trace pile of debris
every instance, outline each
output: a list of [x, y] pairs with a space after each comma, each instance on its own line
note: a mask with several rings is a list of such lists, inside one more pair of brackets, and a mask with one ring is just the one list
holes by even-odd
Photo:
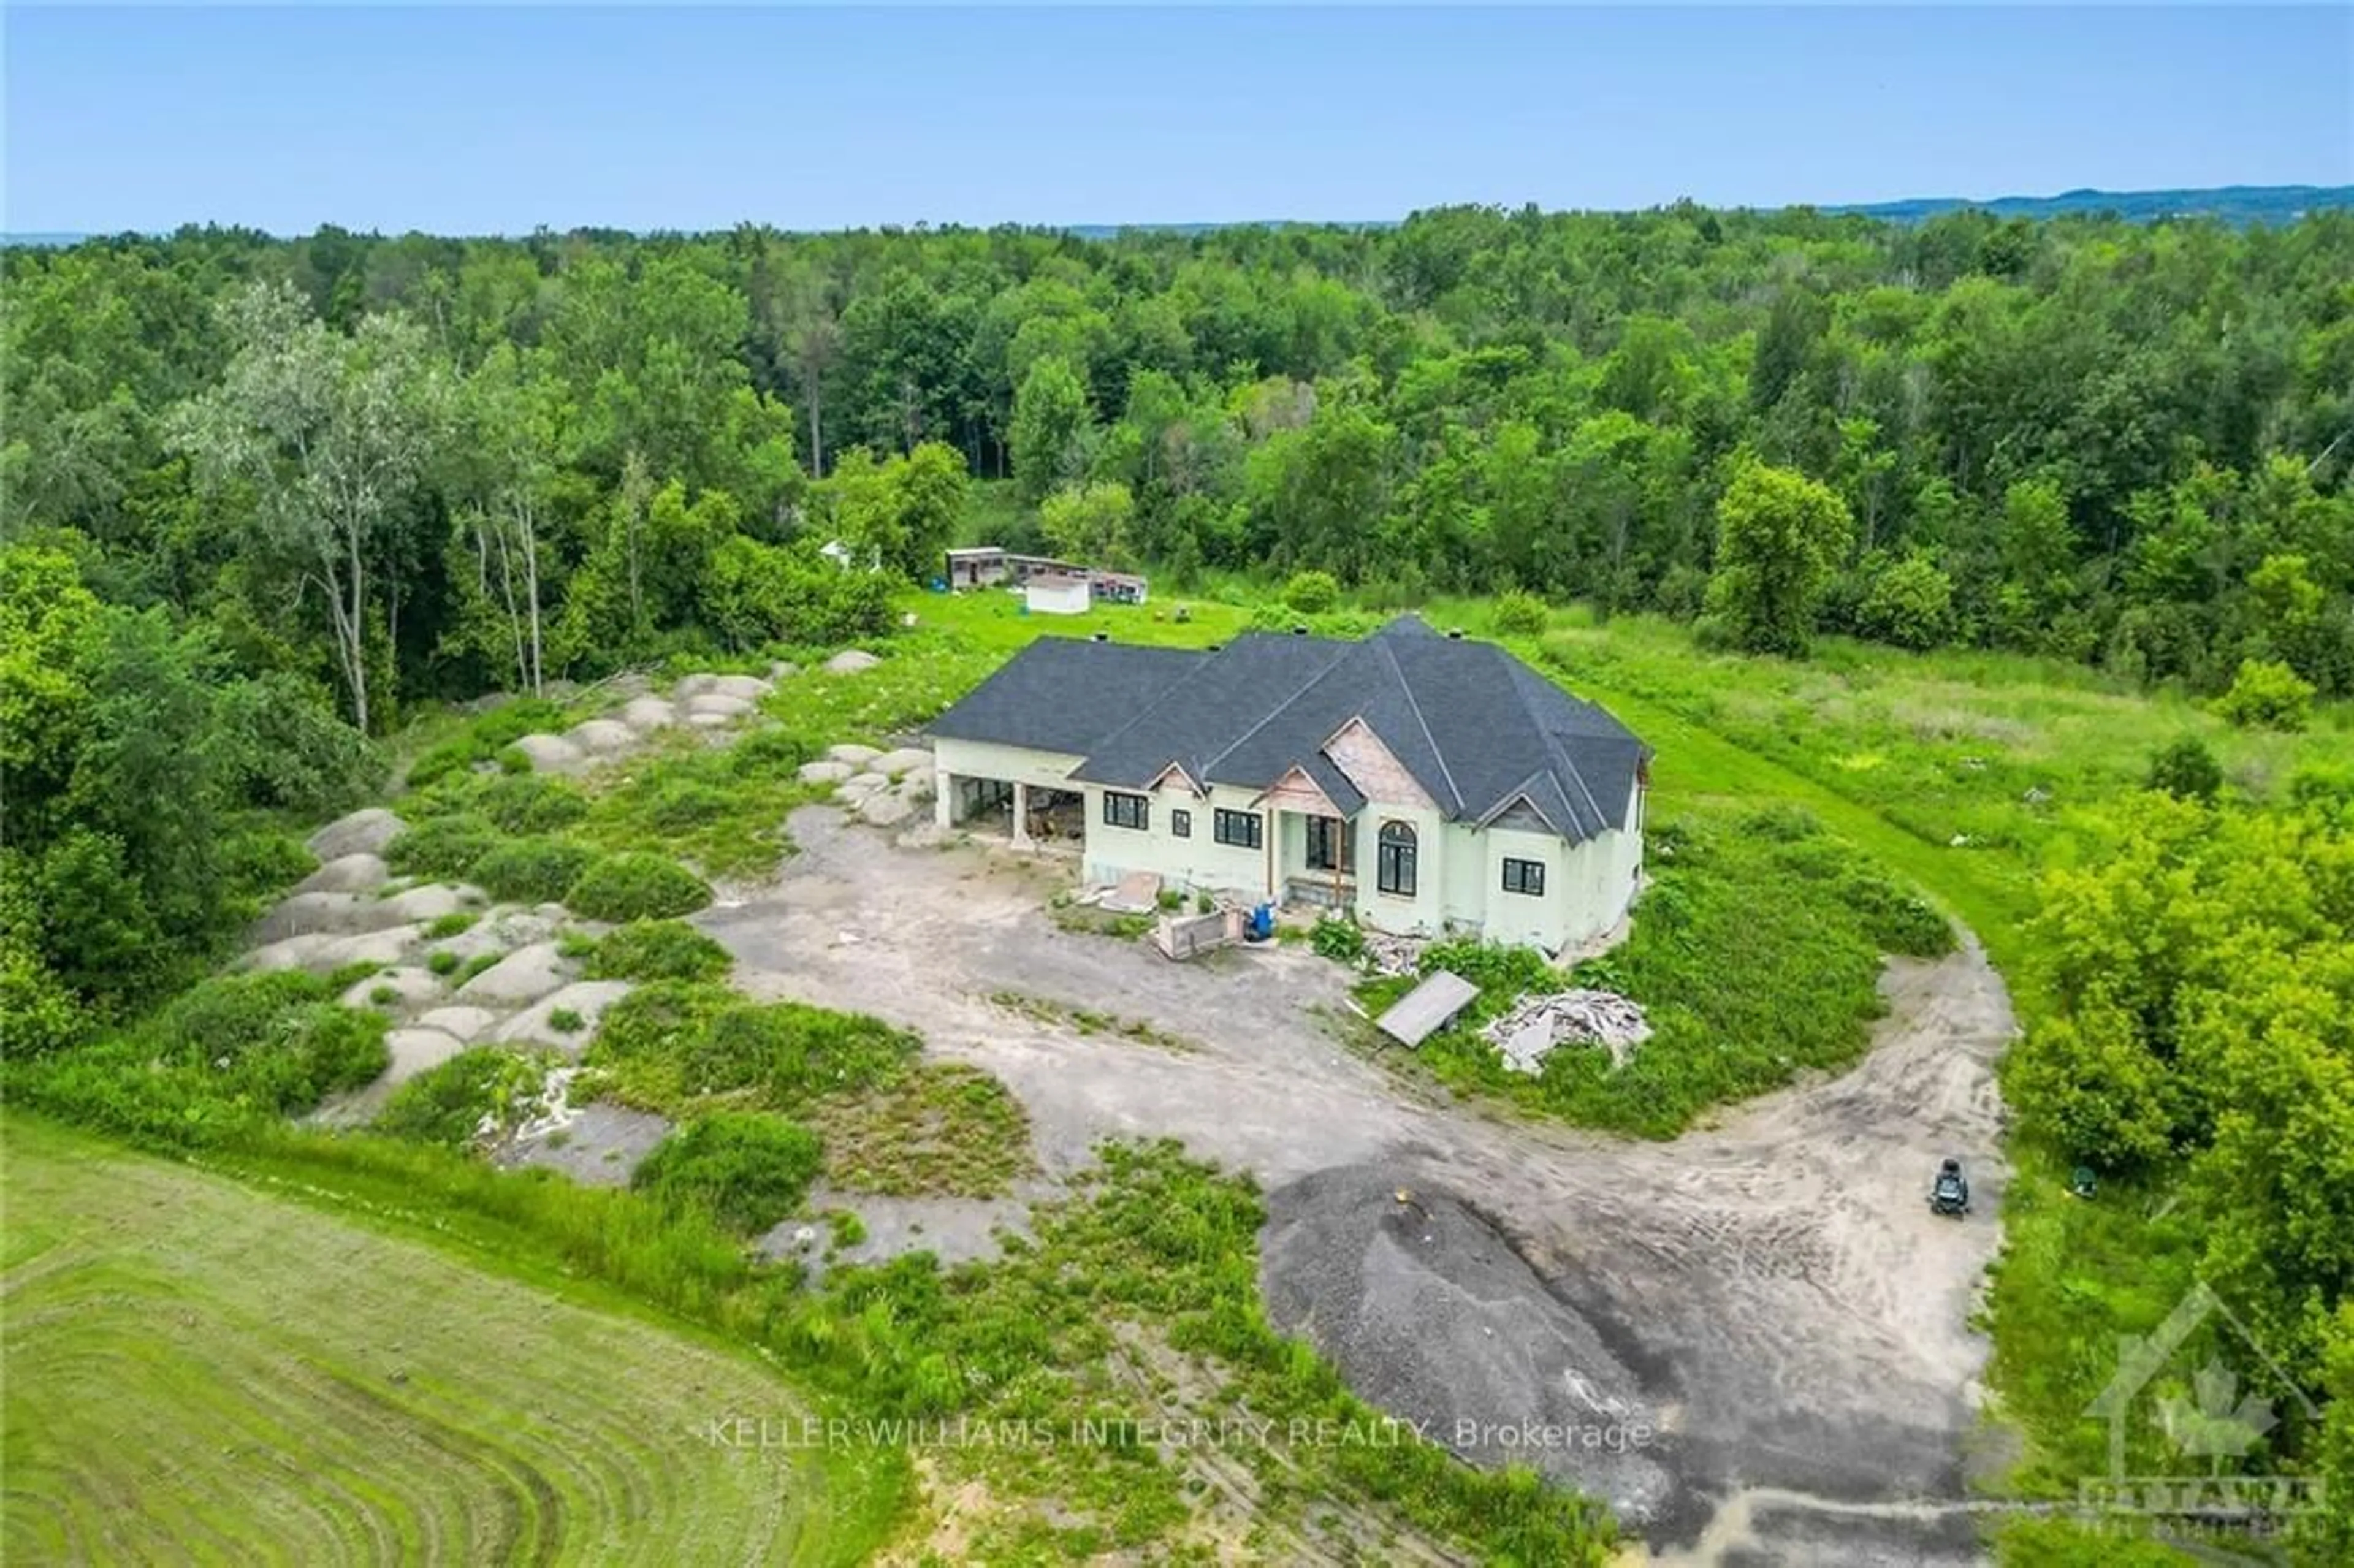
[[1609, 1050], [1614, 1067], [1621, 1065], [1631, 1049], [1652, 1034], [1640, 1004], [1612, 991], [1575, 988], [1562, 992], [1527, 995], [1481, 1030], [1483, 1037], [1499, 1049], [1509, 1070], [1533, 1075], [1542, 1071], [1543, 1058], [1557, 1045], [1569, 1043], [1599, 1044]]
[[1418, 974], [1425, 942], [1420, 938], [1396, 936], [1368, 930], [1364, 935], [1363, 964], [1368, 972], [1384, 978]]

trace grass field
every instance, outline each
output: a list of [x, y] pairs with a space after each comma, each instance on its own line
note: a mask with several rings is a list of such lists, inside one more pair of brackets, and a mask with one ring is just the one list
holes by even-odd
[[755, 1361], [692, 1337], [470, 1267], [438, 1247], [385, 1234], [192, 1168], [140, 1157], [47, 1123], [14, 1116], [5, 1122], [9, 1213], [5, 1256], [5, 1561], [14, 1563], [115, 1562], [281, 1563], [836, 1562], [860, 1556], [858, 1507], [803, 1450], [712, 1441], [711, 1422], [799, 1415], [793, 1392]]

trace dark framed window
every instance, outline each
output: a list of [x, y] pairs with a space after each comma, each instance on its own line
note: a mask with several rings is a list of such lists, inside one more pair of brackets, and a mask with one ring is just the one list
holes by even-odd
[[1540, 896], [1543, 895], [1545, 883], [1545, 865], [1541, 862], [1506, 857], [1502, 862], [1502, 887], [1504, 892]]
[[1191, 814], [1189, 810], [1178, 808], [1171, 811], [1171, 831], [1173, 836], [1179, 838], [1190, 838], [1191, 827]]
[[1380, 830], [1378, 845], [1377, 886], [1382, 893], [1411, 897], [1416, 895], [1417, 885], [1417, 839], [1412, 825], [1395, 821], [1385, 822]]
[[1338, 818], [1312, 816], [1307, 820], [1307, 865], [1311, 869], [1350, 873], [1354, 871], [1353, 846], [1355, 837], [1353, 824]]
[[1107, 825], [1140, 830], [1149, 828], [1149, 800], [1144, 795], [1110, 791], [1106, 791], [1103, 800], [1103, 820]]
[[1263, 842], [1263, 818], [1257, 813], [1218, 809], [1214, 813], [1214, 839], [1220, 844], [1254, 849], [1261, 848]]

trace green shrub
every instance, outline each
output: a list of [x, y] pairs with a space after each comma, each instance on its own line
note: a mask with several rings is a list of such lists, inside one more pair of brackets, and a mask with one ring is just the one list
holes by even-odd
[[2221, 789], [2224, 775], [2221, 764], [2206, 743], [2195, 735], [2186, 735], [2153, 755], [2147, 779], [2147, 788], [2182, 799], [2212, 802]]
[[535, 904], [561, 900], [596, 859], [595, 851], [569, 840], [542, 837], [510, 840], [474, 863], [470, 878], [500, 900]]
[[383, 966], [372, 960], [361, 960], [341, 966], [329, 973], [324, 983], [325, 993], [337, 997], [353, 987], [383, 972]]
[[828, 1211], [825, 1216], [832, 1233], [832, 1245], [838, 1249], [856, 1246], [866, 1239], [867, 1232], [863, 1221], [857, 1213], [849, 1210], [837, 1209]]
[[571, 1008], [560, 1008], [552, 1010], [548, 1017], [548, 1027], [556, 1033], [567, 1034], [578, 1033], [585, 1027], [585, 1020], [580, 1012]]
[[1495, 630], [1500, 635], [1528, 637], [1540, 635], [1545, 630], [1549, 619], [1549, 611], [1543, 600], [1529, 593], [1514, 590], [1500, 596], [1496, 602], [1491, 618]]
[[513, 742], [529, 734], [563, 728], [566, 717], [559, 705], [541, 699], [521, 699], [472, 718], [459, 735], [427, 750], [411, 764], [406, 779], [409, 789], [422, 789], [495, 758]]
[[733, 1113], [707, 1117], [666, 1138], [636, 1170], [631, 1184], [672, 1210], [692, 1209], [707, 1213], [730, 1230], [748, 1236], [766, 1231], [796, 1212], [821, 1168], [821, 1145], [815, 1134], [778, 1116], [759, 1113]]
[[1532, 948], [1462, 939], [1428, 944], [1421, 956], [1419, 969], [1424, 977], [1443, 970], [1457, 974], [1480, 989], [1483, 1002], [1506, 1003], [1524, 992], [1563, 990], [1564, 979], [1541, 952]]
[[824, 1094], [869, 1089], [895, 1075], [919, 1050], [916, 1037], [868, 1015], [840, 1012], [794, 1002], [732, 1005], [712, 1017], [703, 1038], [684, 1059], [687, 1072], [710, 1087], [758, 1086], [772, 1106], [788, 1108]]
[[1352, 920], [1329, 915], [1319, 918], [1312, 929], [1311, 943], [1314, 951], [1325, 958], [1352, 965], [1362, 959], [1366, 949], [1366, 941], [1363, 930]]
[[558, 779], [528, 774], [502, 776], [489, 782], [475, 797], [476, 810], [509, 834], [532, 834], [550, 832], [573, 825], [588, 816], [588, 800], [577, 787]]
[[1950, 923], [1924, 898], [1888, 879], [1869, 872], [1849, 869], [1840, 885], [1865, 936], [1884, 952], [1919, 958], [1935, 958], [1952, 950], [1956, 941]]
[[643, 819], [663, 833], [682, 832], [726, 817], [735, 805], [729, 794], [718, 786], [690, 778], [665, 780], [649, 795], [642, 809]]
[[1156, 905], [1160, 910], [1172, 913], [1182, 909], [1186, 902], [1182, 891], [1173, 888], [1165, 888], [1157, 895]]
[[708, 980], [722, 979], [732, 966], [732, 959], [726, 948], [680, 920], [635, 920], [614, 929], [586, 955], [588, 978], [639, 980]]
[[617, 1091], [631, 1102], [674, 1111], [706, 1095], [749, 1094], [778, 1109], [794, 1108], [826, 1094], [869, 1089], [894, 1077], [919, 1049], [916, 1037], [867, 1015], [843, 1013], [794, 1002], [750, 1003], [716, 984], [660, 980], [639, 989], [607, 1009], [588, 1060], [613, 1071]]
[[1742, 821], [1741, 829], [1762, 840], [1787, 844], [1816, 838], [1821, 832], [1820, 823], [1806, 810], [1797, 806], [1777, 805], [1749, 813]]
[[399, 992], [390, 985], [378, 984], [370, 991], [369, 999], [372, 1004], [379, 1006], [392, 1006], [399, 1001]]
[[2285, 662], [2243, 660], [2230, 689], [2213, 704], [2216, 712], [2235, 726], [2262, 728], [2293, 733], [2306, 729], [2310, 718], [2311, 702], [2317, 689]]
[[2354, 805], [2354, 768], [2338, 768], [2317, 763], [2296, 768], [2288, 779], [2285, 789], [2289, 801], [2300, 806], [2319, 806], [2327, 810], [2342, 810]]
[[503, 1127], [517, 1107], [542, 1092], [547, 1063], [542, 1058], [495, 1047], [474, 1047], [451, 1057], [401, 1085], [373, 1123], [374, 1130], [411, 1141], [462, 1149], [474, 1143], [485, 1123]]
[[307, 875], [319, 863], [302, 843], [284, 832], [265, 829], [228, 832], [219, 842], [220, 870], [228, 885], [242, 895], [259, 900], [274, 895]]
[[587, 867], [563, 899], [578, 913], [591, 919], [619, 921], [680, 916], [707, 906], [711, 899], [711, 890], [701, 879], [664, 856], [643, 852], [625, 852], [602, 858]]
[[1331, 610], [1338, 604], [1341, 591], [1339, 583], [1331, 573], [1320, 570], [1310, 570], [1298, 573], [1288, 581], [1282, 592], [1283, 604], [1302, 614], [1320, 614]]
[[305, 973], [281, 972], [217, 976], [205, 980], [132, 1029], [11, 1071], [10, 1091], [38, 1108], [168, 1147], [211, 1143], [260, 1121], [311, 1110], [330, 1094], [362, 1087], [381, 1075], [389, 1062], [383, 1014], [339, 1007], [325, 981]]
[[723, 754], [728, 773], [741, 779], [791, 776], [801, 764], [811, 759], [819, 748], [793, 732], [778, 726], [755, 730], [740, 738]]
[[386, 853], [387, 863], [396, 873], [445, 880], [466, 879], [478, 863], [500, 847], [505, 837], [487, 818], [469, 811], [426, 819], [393, 839]]
[[466, 959], [459, 971], [459, 984], [469, 980], [498, 964], [505, 955], [495, 951], [485, 951]]
[[[1925, 556], [1910, 556], [1897, 561], [1878, 561], [1856, 615], [1864, 635], [1902, 647], [1919, 650], [1934, 647], [1951, 635], [1954, 585], [1948, 575]], [[1876, 564], [1867, 556], [1867, 568]]]
[[457, 953], [446, 949], [433, 952], [427, 959], [427, 967], [430, 972], [438, 976], [447, 977], [454, 973], [462, 960]]
[[676, 980], [662, 980], [642, 986], [611, 1004], [602, 1015], [599, 1036], [590, 1053], [590, 1061], [599, 1064], [629, 1064], [673, 1056], [700, 1036], [712, 1015], [737, 999], [723, 987]]
[[440, 916], [427, 925], [423, 935], [427, 940], [442, 940], [462, 934], [472, 927], [481, 918], [478, 911], [460, 910]]
[[286, 672], [272, 672], [222, 686], [215, 711], [215, 748], [228, 785], [246, 803], [316, 820], [357, 803], [383, 776], [385, 760], [378, 747], [337, 716], [334, 695], [303, 677]]

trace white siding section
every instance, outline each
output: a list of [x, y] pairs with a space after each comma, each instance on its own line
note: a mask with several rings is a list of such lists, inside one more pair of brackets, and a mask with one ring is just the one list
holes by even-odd
[[[1150, 805], [1148, 827], [1140, 831], [1112, 826], [1103, 820], [1102, 787], [1087, 788], [1086, 867], [1090, 879], [1108, 882], [1132, 873], [1148, 872], [1161, 876], [1164, 885], [1183, 890], [1232, 892], [1255, 899], [1269, 895], [1270, 853], [1275, 844], [1275, 814], [1261, 810], [1261, 845], [1257, 848], [1219, 844], [1214, 838], [1214, 812], [1220, 809], [1250, 812], [1256, 791], [1214, 785], [1206, 800], [1175, 784], [1146, 793]], [[1179, 839], [1172, 831], [1174, 810], [1191, 813], [1191, 835]]]
[[[1486, 841], [1480, 859], [1483, 889], [1489, 911], [1483, 933], [1490, 941], [1553, 948], [1560, 947], [1575, 903], [1567, 886], [1574, 878], [1567, 868], [1592, 845], [1573, 846], [1557, 836], [1516, 830], [1491, 829], [1479, 835]], [[1532, 862], [1543, 866], [1543, 895], [1536, 895], [1504, 891], [1503, 866], [1507, 858]]]
[[1052, 789], [1073, 789], [1079, 788], [1067, 778], [1084, 760], [1078, 757], [990, 743], [937, 737], [934, 742], [934, 760], [937, 772], [955, 778], [991, 779]]
[[[1606, 933], [1625, 916], [1641, 870], [1642, 790], [1638, 784], [1628, 810], [1632, 832], [1612, 830], [1579, 845], [1531, 828], [1447, 823], [1435, 808], [1391, 804], [1369, 805], [1356, 816], [1355, 915], [1367, 927], [1394, 934], [1437, 936], [1449, 930], [1476, 931], [1489, 940], [1558, 949]], [[1067, 777], [1082, 758], [985, 743], [936, 740], [936, 762], [943, 777], [995, 779], [1045, 788], [1085, 790], [1087, 876], [1106, 883], [1139, 871], [1157, 874], [1171, 889], [1232, 893], [1252, 899], [1282, 895], [1289, 877], [1305, 874], [1305, 819], [1296, 811], [1254, 805], [1255, 791], [1217, 784], [1204, 798], [1175, 779], [1144, 793], [1150, 805], [1144, 830], [1117, 828], [1103, 821], [1103, 786], [1076, 784]], [[1403, 821], [1416, 832], [1416, 880], [1412, 895], [1383, 893], [1379, 886], [1381, 827], [1388, 821]], [[1261, 845], [1255, 849], [1216, 842], [1215, 814], [1221, 808], [1261, 816]], [[1533, 861], [1545, 868], [1543, 895], [1507, 893], [1502, 885], [1505, 859]], [[1172, 831], [1175, 810], [1191, 813], [1190, 836], [1180, 839]]]

